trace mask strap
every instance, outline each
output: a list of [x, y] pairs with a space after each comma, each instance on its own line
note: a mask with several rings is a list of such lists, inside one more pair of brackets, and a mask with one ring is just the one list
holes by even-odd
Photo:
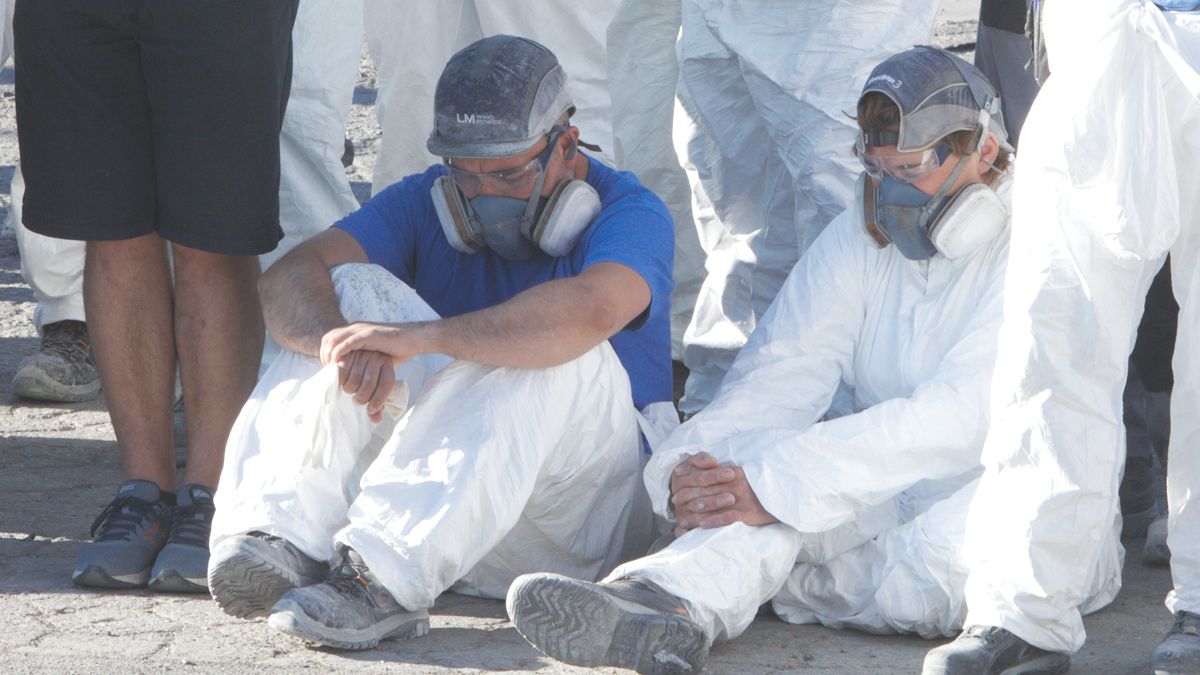
[[923, 218], [928, 218], [930, 211], [938, 208], [945, 194], [949, 188], [957, 179], [965, 167], [964, 160], [966, 158], [959, 154], [959, 158], [954, 169], [935, 193], [921, 210]]
[[565, 127], [557, 125], [550, 130], [547, 147], [539, 157], [541, 167], [532, 192], [528, 200], [523, 216], [522, 229], [526, 224], [531, 222], [539, 203], [547, 172], [548, 161], [558, 140], [565, 131]]

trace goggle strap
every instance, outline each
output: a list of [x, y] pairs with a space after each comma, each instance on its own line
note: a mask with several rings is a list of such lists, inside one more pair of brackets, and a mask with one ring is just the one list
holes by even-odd
[[861, 136], [862, 142], [865, 147], [879, 147], [891, 145], [898, 145], [899, 141], [899, 134], [898, 130], [880, 129], [863, 130]]

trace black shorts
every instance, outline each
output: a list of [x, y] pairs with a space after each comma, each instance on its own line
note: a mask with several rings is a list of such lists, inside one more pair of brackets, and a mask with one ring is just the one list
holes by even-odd
[[29, 230], [52, 237], [93, 241], [129, 239], [154, 232], [180, 245], [216, 253], [252, 256], [273, 250], [282, 236], [279, 221], [279, 135], [291, 79], [291, 32], [299, 0], [16, 0], [13, 27], [18, 135], [26, 187], [22, 220]]

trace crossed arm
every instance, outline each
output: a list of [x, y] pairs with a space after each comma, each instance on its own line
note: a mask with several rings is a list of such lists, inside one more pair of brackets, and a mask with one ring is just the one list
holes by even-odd
[[421, 353], [437, 353], [490, 365], [540, 369], [568, 362], [590, 350], [636, 319], [651, 303], [650, 287], [638, 273], [618, 263], [595, 263], [576, 276], [541, 283], [500, 304], [458, 316], [433, 321], [402, 324], [350, 322], [340, 313], [329, 274], [339, 264], [369, 262], [366, 254], [353, 236], [334, 227], [300, 245], [265, 272], [259, 285], [267, 327], [284, 348], [320, 358], [323, 364], [338, 363], [343, 390], [366, 408], [374, 421], [380, 419], [385, 400], [394, 386], [394, 367]]

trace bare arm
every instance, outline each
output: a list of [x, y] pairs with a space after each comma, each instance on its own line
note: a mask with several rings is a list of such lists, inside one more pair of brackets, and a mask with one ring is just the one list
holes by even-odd
[[338, 228], [331, 228], [303, 242], [270, 267], [261, 277], [258, 285], [266, 325], [274, 339], [285, 349], [318, 357], [322, 337], [331, 330], [348, 323], [340, 312], [330, 277], [330, 270], [340, 264], [369, 262], [366, 254], [353, 236]]
[[365, 349], [389, 353], [397, 364], [417, 354], [433, 352], [485, 364], [526, 368], [541, 368], [559, 365], [578, 357], [610, 337], [639, 316], [650, 305], [651, 291], [645, 280], [630, 268], [617, 263], [597, 263], [575, 277], [549, 281], [533, 287], [498, 305], [455, 317], [429, 322], [406, 324], [357, 323], [330, 331], [322, 342], [320, 356], [324, 362], [342, 361], [352, 352]]

